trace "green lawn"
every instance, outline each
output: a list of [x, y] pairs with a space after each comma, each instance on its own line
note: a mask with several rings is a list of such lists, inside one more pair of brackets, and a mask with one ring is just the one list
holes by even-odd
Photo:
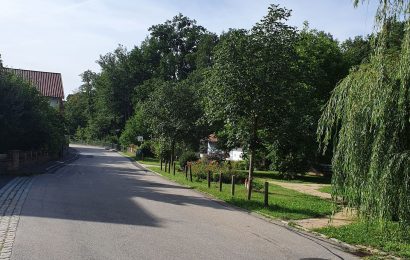
[[185, 178], [185, 173], [177, 172], [175, 176], [172, 174], [162, 171], [157, 167], [148, 167], [149, 169], [158, 173], [166, 178], [213, 196], [229, 203], [246, 209], [251, 211], [258, 212], [270, 217], [288, 220], [292, 220], [324, 216], [331, 214], [332, 208], [332, 203], [316, 197], [307, 195], [291, 190], [274, 185], [269, 185], [269, 200], [270, 206], [266, 208], [263, 205], [263, 193], [255, 191], [252, 196], [252, 201], [247, 201], [246, 196], [247, 192], [244, 185], [237, 184], [235, 190], [235, 197], [231, 196], [231, 184], [224, 184], [222, 192], [219, 192], [219, 183], [212, 183], [211, 188], [208, 188], [206, 180], [195, 180], [191, 182]]
[[328, 227], [316, 230], [318, 232], [351, 244], [370, 246], [396, 255], [410, 260], [410, 236], [402, 235], [402, 231], [398, 224], [399, 223], [391, 223], [382, 231], [377, 224], [367, 224], [360, 222], [336, 228], [334, 227]]
[[260, 171], [258, 170], [254, 172], [254, 176], [261, 179], [262, 180], [268, 179], [278, 181], [288, 182], [303, 183], [313, 183], [330, 184], [331, 180], [331, 177], [329, 176], [310, 175], [306, 174], [297, 174], [292, 178], [287, 178], [279, 173], [280, 172], [272, 171]]
[[135, 160], [140, 163], [146, 165], [154, 165], [158, 166], [160, 165], [160, 161], [159, 160], [155, 158], [145, 157], [144, 160], [139, 159], [141, 158], [136, 158], [135, 153], [126, 152], [122, 152], [122, 154], [127, 156], [128, 157], [133, 158], [131, 159]]
[[[140, 163], [147, 165], [149, 169], [158, 173], [167, 178], [176, 182], [190, 187], [213, 196], [229, 203], [246, 209], [251, 211], [258, 212], [270, 217], [288, 220], [292, 220], [324, 216], [332, 213], [332, 206], [331, 202], [323, 200], [317, 197], [303, 194], [295, 191], [283, 188], [279, 186], [270, 184], [269, 191], [269, 199], [270, 205], [266, 209], [263, 205], [263, 190], [253, 192], [252, 201], [247, 201], [247, 192], [244, 185], [236, 184], [235, 189], [235, 197], [231, 196], [231, 184], [224, 184], [222, 193], [219, 189], [218, 183], [212, 183], [211, 188], [208, 189], [206, 180], [195, 180], [192, 182], [186, 179], [184, 173], [178, 171], [175, 176], [160, 170], [157, 166], [161, 163], [156, 159], [150, 158], [144, 158], [144, 161], [137, 160]], [[266, 175], [272, 175], [273, 172], [256, 171], [257, 176]], [[134, 154], [128, 153], [123, 153], [127, 155], [135, 160]], [[263, 181], [257, 179], [258, 186], [262, 187]]]
[[320, 187], [319, 191], [322, 192], [331, 194], [332, 188], [331, 186], [325, 186], [321, 188]]

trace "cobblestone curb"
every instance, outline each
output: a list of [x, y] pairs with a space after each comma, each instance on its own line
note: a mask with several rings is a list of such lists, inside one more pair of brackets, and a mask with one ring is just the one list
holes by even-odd
[[0, 259], [10, 259], [12, 253], [12, 249], [14, 241], [22, 207], [29, 191], [32, 183], [32, 177], [17, 177], [11, 181], [5, 186], [0, 190]]

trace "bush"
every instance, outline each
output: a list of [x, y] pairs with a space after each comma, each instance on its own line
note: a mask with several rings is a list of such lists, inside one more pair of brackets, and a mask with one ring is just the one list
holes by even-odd
[[137, 150], [137, 154], [142, 155], [145, 157], [154, 157], [154, 155], [155, 155], [152, 147], [152, 143], [149, 141], [145, 141], [139, 146]]
[[222, 181], [225, 183], [231, 183], [231, 176], [234, 175], [236, 176], [236, 183], [243, 183], [247, 176], [247, 173], [239, 170], [234, 169], [231, 164], [231, 162], [227, 161], [219, 163], [218, 161], [210, 161], [206, 160], [201, 160], [197, 161], [192, 164], [192, 173], [198, 180], [202, 179], [206, 179], [208, 171], [212, 172], [211, 173], [211, 181], [215, 182], [219, 181], [219, 174], [222, 173]]
[[248, 162], [246, 161], [232, 161], [230, 162], [232, 169], [239, 170], [248, 170]]
[[193, 162], [198, 160], [199, 159], [195, 152], [189, 151], [183, 152], [179, 159], [180, 166], [182, 169], [186, 166], [188, 162]]

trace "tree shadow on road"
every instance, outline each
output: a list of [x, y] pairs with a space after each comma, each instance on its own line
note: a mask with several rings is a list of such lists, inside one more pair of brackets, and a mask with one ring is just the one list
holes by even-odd
[[132, 165], [127, 158], [114, 154], [108, 155], [105, 150], [92, 147], [79, 149], [83, 155], [76, 161], [62, 168], [53, 174], [45, 174], [36, 177], [27, 198], [21, 214], [27, 216], [97, 222], [147, 226], [154, 227], [161, 227], [162, 222], [166, 221], [160, 212], [150, 212], [149, 207], [150, 203], [165, 203], [180, 206], [193, 206], [207, 207], [219, 210], [232, 210], [204, 197], [188, 188], [175, 184], [156, 176], [152, 173], [143, 169], [139, 169]]

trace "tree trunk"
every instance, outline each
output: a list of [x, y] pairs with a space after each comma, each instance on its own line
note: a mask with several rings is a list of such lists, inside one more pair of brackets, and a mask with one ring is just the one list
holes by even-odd
[[255, 153], [257, 140], [257, 135], [258, 119], [256, 115], [253, 120], [252, 133], [249, 150], [250, 151], [249, 162], [249, 166], [248, 185], [248, 194], [247, 199], [249, 200], [251, 199], [252, 187], [252, 183], [254, 168]]
[[173, 165], [175, 152], [175, 142], [173, 139], [171, 142], [171, 156], [170, 160], [171, 158], [170, 162], [172, 166]]
[[249, 163], [249, 167], [248, 184], [248, 192], [247, 197], [249, 201], [251, 198], [252, 186], [252, 182], [254, 167], [254, 155], [255, 153], [253, 149], [251, 151], [250, 149]]

